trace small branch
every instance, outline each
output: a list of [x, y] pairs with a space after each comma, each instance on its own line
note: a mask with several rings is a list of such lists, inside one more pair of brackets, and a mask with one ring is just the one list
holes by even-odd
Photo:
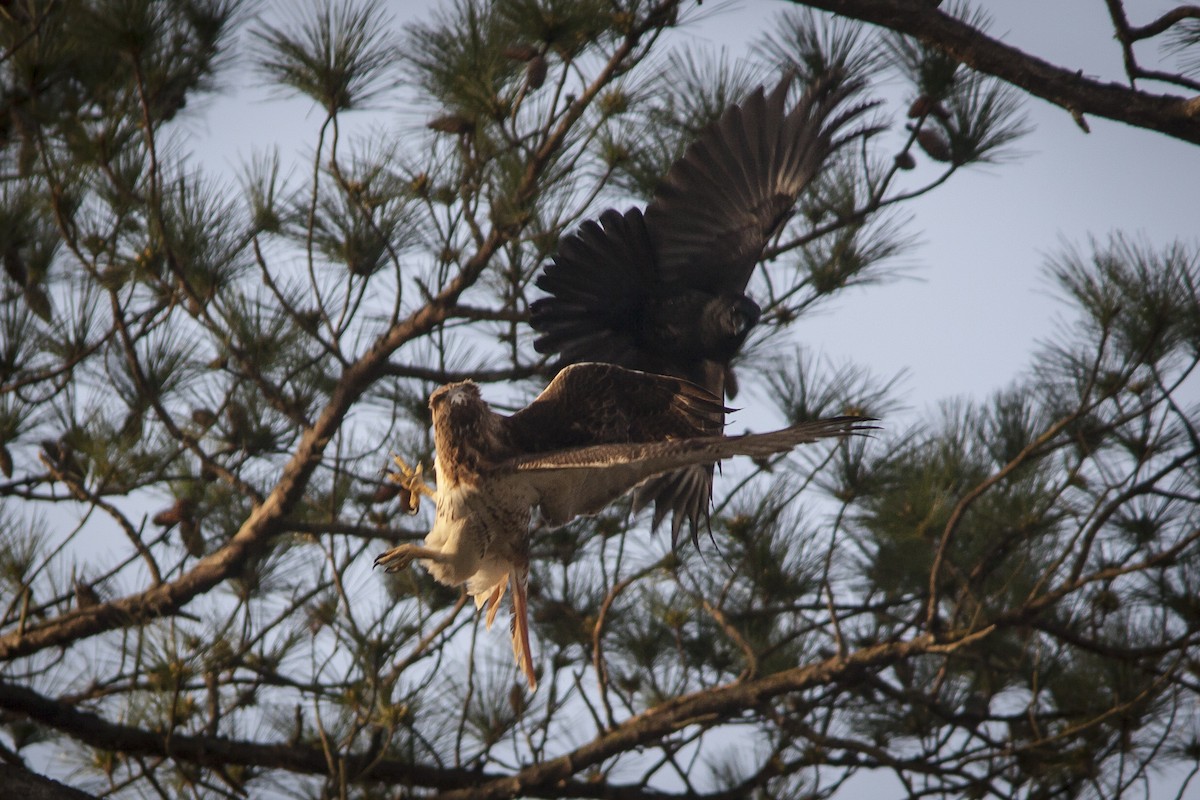
[[1190, 5], [1184, 5], [1176, 8], [1164, 14], [1154, 21], [1145, 26], [1129, 28], [1128, 33], [1132, 40], [1139, 40], [1151, 38], [1164, 32], [1179, 22], [1189, 18], [1200, 19], [1200, 6]]
[[661, 560], [642, 569], [613, 585], [607, 593], [598, 611], [592, 634], [593, 651], [592, 655], [593, 667], [596, 674], [600, 696], [606, 712], [607, 724], [610, 729], [616, 727], [616, 721], [608, 695], [609, 683], [607, 665], [603, 653], [603, 632], [608, 614], [615, 599], [631, 585], [664, 565], [664, 561]]
[[952, 511], [943, 530], [930, 570], [929, 585], [929, 597], [926, 612], [926, 625], [933, 625], [940, 596], [937, 587], [941, 567], [950, 544], [964, 515], [971, 505], [990, 489], [1018, 469], [1050, 442], [1069, 425], [1086, 411], [1084, 407], [1057, 421], [1026, 446], [1003, 467], [975, 486], [961, 498]]
[[698, 597], [702, 607], [711, 618], [718, 624], [726, 635], [742, 651], [746, 658], [746, 666], [736, 679], [739, 682], [753, 678], [758, 673], [758, 658], [753, 648], [741, 634], [736, 627], [732, 625], [724, 613], [702, 596]]
[[[1187, 79], [1181, 75], [1144, 69], [1138, 64], [1133, 49], [1134, 42], [1140, 39], [1150, 38], [1153, 34], [1136, 36], [1128, 21], [1123, 4], [1120, 0], [1106, 0], [1115, 33], [1115, 38], [1121, 43], [1125, 70], [1129, 80], [1130, 88], [1135, 87], [1137, 79], [1146, 79], [1175, 84], [1190, 89], [1200, 91], [1200, 83]], [[1178, 17], [1175, 21], [1191, 16], [1186, 13]], [[1167, 25], [1157, 32], [1166, 31]], [[1176, 9], [1175, 13], [1182, 9]], [[1148, 29], [1138, 29], [1144, 31]]]
[[1073, 113], [1090, 114], [1159, 132], [1184, 141], [1200, 145], [1200, 114], [1187, 99], [1172, 95], [1156, 94], [1085, 77], [1082, 72], [1064, 69], [1002, 42], [941, 10], [925, 0], [792, 0], [797, 3], [882, 26], [913, 37], [944, 52], [977, 71], [992, 75]]
[[118, 524], [139, 555], [145, 561], [155, 586], [163, 582], [162, 574], [155, 558], [143, 541], [139, 531], [116, 507], [102, 499], [99, 495], [88, 491], [81, 482], [66, 474], [43, 454], [40, 459], [57, 481], [62, 482], [80, 502], [87, 503], [104, 511]]
[[465, 606], [469, 597], [466, 593], [462, 593], [456, 603], [437, 625], [419, 641], [412, 651], [393, 665], [391, 675], [385, 683], [395, 680], [398, 676], [421, 656], [435, 639], [448, 629]]

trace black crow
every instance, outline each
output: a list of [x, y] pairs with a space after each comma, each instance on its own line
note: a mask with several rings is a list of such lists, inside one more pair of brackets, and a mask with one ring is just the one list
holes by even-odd
[[[830, 155], [846, 143], [878, 131], [869, 124], [850, 126], [876, 104], [871, 102], [843, 105], [863, 84], [832, 71], [814, 80], [790, 111], [786, 104], [792, 77], [787, 75], [769, 95], [761, 87], [741, 104], [729, 106], [719, 119], [705, 128], [668, 172], [645, 210], [608, 211], [559, 242], [559, 250], [535, 283], [550, 295], [531, 304], [531, 325], [540, 335], [533, 344], [539, 353], [561, 355], [560, 366], [585, 361], [605, 362], [637, 370], [686, 378], [722, 399], [737, 391], [729, 365], [762, 313], [744, 291], [766, 245], [790, 217], [798, 197]], [[646, 482], [634, 496], [635, 509], [655, 501], [654, 527], [672, 510], [672, 541], [676, 544], [684, 520], [689, 521], [694, 542], [702, 513], [708, 519], [713, 467], [695, 466]]]

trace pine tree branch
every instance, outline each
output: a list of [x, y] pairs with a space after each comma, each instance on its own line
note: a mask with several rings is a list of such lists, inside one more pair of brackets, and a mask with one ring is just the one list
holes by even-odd
[[[961, 497], [953, 509], [942, 531], [929, 574], [929, 597], [926, 605], [925, 624], [932, 628], [938, 624], [937, 611], [941, 597], [938, 589], [942, 564], [963, 517], [973, 504], [989, 490], [1021, 467], [1034, 456], [1042, 454], [1047, 446], [1067, 427], [1089, 410], [1090, 406], [1083, 406], [1055, 421], [1041, 434], [1030, 442], [1006, 464], [973, 487]], [[1066, 446], [1065, 441], [1058, 446]]]
[[[1130, 24], [1121, 0], [1106, 0], [1115, 33], [1115, 37], [1121, 44], [1126, 74], [1132, 88], [1138, 79], [1148, 79], [1174, 84], [1200, 92], [1200, 84], [1180, 75], [1145, 69], [1138, 64], [1133, 48], [1134, 42], [1157, 34], [1145, 34], [1146, 28], [1140, 29], [1137, 36]], [[1187, 9], [1178, 9], [1166, 16], [1174, 19], [1168, 24], [1164, 24], [1165, 16], [1150, 26], [1149, 30], [1156, 30], [1155, 25], [1160, 24], [1165, 25], [1158, 32], [1165, 30], [1172, 24], [1190, 16]]]
[[[298, 744], [265, 744], [216, 736], [190, 735], [174, 732], [169, 735], [109, 721], [96, 714], [53, 699], [21, 686], [0, 682], [0, 707], [68, 734], [83, 744], [102, 750], [133, 754], [165, 756], [206, 766], [245, 765], [305, 774], [328, 774], [328, 765], [322, 748]], [[471, 786], [481, 775], [471, 770], [412, 765], [393, 759], [384, 759], [373, 766], [372, 777], [378, 780], [444, 788]]]
[[1112, 581], [1124, 575], [1143, 573], [1178, 563], [1181, 556], [1200, 543], [1200, 528], [1195, 528], [1170, 547], [1150, 553], [1140, 560], [1103, 568], [1082, 576], [1070, 578], [1042, 593], [1031, 596], [1022, 606], [997, 614], [992, 623], [999, 627], [1018, 627], [1029, 624], [1061, 601], [1088, 586]]
[[1166, 31], [1184, 19], [1200, 19], [1200, 6], [1192, 5], [1183, 5], [1162, 14], [1159, 18], [1144, 26], [1130, 28], [1128, 32], [1130, 37], [1135, 40], [1141, 40], [1154, 37]]
[[498, 800], [536, 793], [542, 787], [552, 787], [619, 754], [649, 745], [689, 725], [702, 721], [709, 724], [741, 714], [779, 696], [844, 679], [861, 670], [880, 667], [919, 655], [950, 652], [990, 634], [992, 627], [967, 634], [939, 639], [926, 633], [910, 640], [885, 642], [861, 648], [844, 657], [834, 657], [815, 664], [790, 669], [754, 680], [703, 690], [668, 701], [624, 722], [614, 729], [562, 756], [525, 767], [513, 776], [480, 783], [473, 788], [455, 790], [439, 795], [439, 800]]
[[[0, 708], [58, 730], [99, 751], [166, 758], [218, 769], [241, 764], [258, 770], [273, 769], [305, 775], [331, 775], [324, 748], [302, 744], [272, 744], [214, 736], [156, 732], [110, 721], [94, 713], [55, 700], [21, 686], [0, 682]], [[352, 775], [371, 764], [358, 780], [450, 790], [470, 790], [478, 784], [508, 780], [503, 776], [465, 768], [419, 765], [392, 758], [373, 759], [369, 753], [343, 755], [334, 767]], [[565, 781], [527, 789], [527, 796], [546, 798], [574, 798], [604, 800], [671, 800], [684, 797], [635, 786], [612, 785], [590, 781]], [[80, 793], [46, 797], [52, 800], [90, 797]], [[693, 800], [725, 797], [724, 793], [713, 795], [687, 795]], [[6, 786], [4, 772], [0, 770], [0, 786]]]
[[106, 501], [98, 494], [90, 491], [84, 486], [83, 482], [66, 473], [43, 454], [38, 456], [54, 478], [65, 485], [75, 499], [99, 509], [108, 515], [118, 526], [147, 566], [151, 579], [156, 585], [162, 583], [162, 576], [160, 568], [150, 549], [142, 539], [141, 532], [117, 507]]
[[[384, 372], [390, 356], [405, 344], [430, 333], [452, 316], [461, 295], [477, 281], [500, 249], [520, 231], [492, 227], [481, 245], [441, 291], [431, 297], [428, 303], [385, 331], [362, 355], [345, 368], [327, 403], [315, 421], [304, 429], [300, 440], [270, 493], [260, 502], [226, 544], [198, 561], [194, 568], [173, 581], [93, 607], [78, 609], [29, 629], [0, 636], [0, 662], [155, 618], [175, 614], [189, 602], [231, 577], [248, 560], [265, 551], [278, 534], [286, 529], [288, 518], [302, 498], [326, 448], [357, 401]], [[515, 196], [518, 206], [536, 195], [541, 177], [565, 142], [571, 130], [606, 85], [629, 68], [629, 61], [639, 59], [638, 42], [656, 24], [648, 22], [630, 31], [616, 47], [592, 80], [569, 105], [563, 117], [526, 166]], [[678, 0], [668, 0], [660, 8], [674, 8]]]
[[1191, 143], [1200, 144], [1200, 97], [1188, 98], [1147, 92], [1085, 77], [1081, 72], [1064, 69], [1002, 42], [942, 11], [926, 0], [790, 0], [797, 4], [817, 8], [884, 27], [913, 37], [948, 54], [975, 70], [992, 75], [1065, 109], [1073, 114], [1092, 114], [1161, 133]]
[[[371, 761], [371, 767], [360, 779], [419, 785], [444, 790], [443, 800], [484, 800], [519, 796], [601, 798], [641, 800], [670, 798], [674, 795], [649, 790], [571, 779], [576, 775], [616, 755], [650, 744], [699, 720], [709, 722], [734, 716], [779, 696], [842, 680], [864, 669], [875, 668], [919, 655], [952, 652], [992, 633], [990, 628], [938, 638], [925, 634], [906, 641], [893, 641], [867, 646], [844, 657], [835, 657], [754, 680], [705, 690], [671, 700], [630, 719], [609, 732], [563, 756], [528, 766], [513, 776], [501, 776], [465, 769], [416, 765], [394, 759], [373, 759], [366, 754], [343, 756], [344, 764]], [[270, 744], [174, 732], [168, 737], [161, 733], [111, 722], [94, 713], [48, 698], [28, 688], [0, 682], [0, 708], [49, 726], [99, 750], [146, 755], [156, 755], [213, 767], [241, 764], [304, 774], [328, 775], [330, 766], [323, 748], [297, 744]], [[704, 797], [721, 798], [732, 795], [720, 792]], [[346, 771], [353, 774], [360, 770], [347, 766]]]

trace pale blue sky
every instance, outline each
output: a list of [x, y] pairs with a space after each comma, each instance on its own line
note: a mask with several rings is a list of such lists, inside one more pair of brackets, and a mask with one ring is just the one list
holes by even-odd
[[[1064, 307], [1050, 298], [1042, 266], [1047, 255], [1059, 251], [1064, 241], [1085, 247], [1089, 236], [1103, 238], [1118, 230], [1143, 234], [1156, 245], [1179, 237], [1196, 241], [1200, 209], [1200, 148], [1161, 135], [1090, 117], [1091, 134], [1083, 133], [1065, 110], [1033, 98], [1025, 104], [1035, 130], [1018, 145], [1027, 154], [1016, 161], [985, 170], [971, 170], [911, 206], [924, 243], [914, 254], [914, 273], [925, 282], [894, 284], [859, 293], [840, 303], [838, 312], [812, 326], [835, 342], [853, 330], [852, 317], [895, 320], [873, 346], [848, 351], [868, 355], [881, 370], [889, 364], [908, 364], [914, 401], [924, 402], [961, 392], [976, 394], [1001, 386], [1026, 365], [1035, 339], [1051, 334], [1051, 318]], [[1037, 2], [1008, 0], [988, 5], [996, 16], [995, 29], [1010, 43], [1057, 63], [1116, 80], [1120, 74], [1120, 54], [1100, 2]]]
[[[1102, 240], [1116, 230], [1143, 235], [1151, 242], [1198, 241], [1200, 148], [1149, 132], [1089, 116], [1092, 133], [1084, 135], [1065, 110], [1031, 98], [1024, 105], [1035, 130], [1017, 145], [1021, 157], [999, 165], [965, 170], [935, 191], [905, 207], [914, 216], [908, 229], [920, 243], [897, 262], [909, 278], [847, 292], [794, 326], [796, 342], [833, 361], [854, 360], [883, 378], [908, 370], [903, 386], [908, 404], [918, 413], [941, 399], [965, 395], [978, 398], [1006, 385], [1027, 366], [1037, 341], [1050, 335], [1063, 306], [1053, 299], [1042, 265], [1067, 242], [1085, 249], [1090, 235]], [[1008, 42], [1052, 62], [1112, 81], [1122, 80], [1121, 57], [1102, 4], [1093, 0], [1007, 0], [977, 4], [993, 16], [992, 31]], [[303, 104], [266, 101], [263, 90], [248, 88], [233, 97], [209, 100], [205, 115], [192, 118], [193, 144], [207, 163], [235, 164], [258, 148], [277, 143], [285, 155], [309, 150], [320, 117]], [[780, 0], [706, 0], [698, 21], [684, 31], [694, 43], [726, 48], [731, 56], [747, 55], [747, 44], [790, 5]], [[432, 0], [396, 0], [390, 6], [398, 21], [427, 17]], [[400, 110], [378, 116], [401, 137], [424, 121]], [[1172, 3], [1130, 3], [1132, 21], [1145, 22]], [[924, 159], [910, 177], [915, 181], [935, 175], [935, 166]], [[291, 4], [276, 3], [271, 12], [284, 14]]]
[[[998, 165], [961, 171], [941, 188], [907, 205], [919, 243], [901, 262], [911, 279], [846, 292], [830, 305], [796, 324], [796, 340], [836, 360], [852, 359], [884, 377], [906, 368], [905, 395], [917, 412], [944, 398], [966, 395], [977, 398], [1006, 385], [1027, 366], [1038, 341], [1050, 336], [1065, 307], [1054, 299], [1042, 265], [1067, 242], [1085, 249], [1090, 235], [1102, 240], [1115, 231], [1143, 235], [1156, 246], [1177, 239], [1200, 241], [1200, 148], [1159, 134], [1089, 116], [1090, 134], [1083, 133], [1065, 110], [1032, 97], [1023, 105], [1035, 129], [1015, 146], [1021, 157]], [[1120, 82], [1123, 76], [1121, 54], [1102, 3], [1091, 0], [1006, 0], [975, 4], [993, 16], [992, 32], [1022, 50], [1094, 77]], [[703, 21], [701, 38], [737, 48], [788, 4], [773, 0], [712, 3], [713, 17]], [[1143, 24], [1174, 3], [1130, 3], [1131, 21]], [[937, 174], [927, 160], [914, 173], [915, 178]], [[1151, 58], [1157, 51], [1143, 47], [1138, 57]], [[1163, 92], [1163, 87], [1148, 83], [1143, 88]]]

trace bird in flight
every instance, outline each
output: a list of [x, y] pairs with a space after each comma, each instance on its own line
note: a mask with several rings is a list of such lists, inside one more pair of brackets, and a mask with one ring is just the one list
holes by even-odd
[[429, 399], [434, 431], [436, 489], [410, 484], [413, 498], [425, 493], [435, 498], [435, 521], [423, 544], [405, 543], [380, 555], [374, 563], [390, 572], [403, 570], [417, 559], [441, 584], [464, 585], [478, 608], [488, 605], [486, 624], [490, 628], [506, 590], [511, 587], [513, 607], [511, 630], [515, 660], [533, 690], [537, 688], [528, 631], [527, 589], [532, 511], [537, 508], [546, 524], [560, 527], [580, 515], [593, 515], [649, 477], [690, 465], [708, 465], [739, 454], [761, 459], [826, 437], [842, 437], [869, 430], [868, 417], [839, 417], [803, 423], [769, 433], [726, 436], [720, 433], [727, 408], [704, 388], [681, 379], [596, 363], [584, 363], [565, 367], [533, 402], [510, 416], [494, 413], [482, 398], [478, 385], [469, 380], [439, 387]]
[[[799, 195], [810, 184], [830, 155], [848, 143], [879, 131], [872, 124], [856, 123], [876, 102], [845, 103], [864, 83], [832, 71], [815, 79], [789, 111], [790, 74], [767, 95], [761, 87], [740, 105], [732, 105], [689, 146], [684, 156], [671, 166], [644, 212], [636, 208], [623, 213], [610, 209], [561, 240], [557, 253], [538, 278], [535, 284], [549, 294], [531, 304], [531, 325], [539, 334], [534, 348], [542, 354], [560, 354], [560, 364], [594, 361], [684, 378], [723, 398], [737, 393], [730, 363], [761, 316], [761, 308], [744, 292], [765, 247], [789, 219]], [[654, 528], [672, 511], [672, 544], [676, 544], [685, 519], [695, 542], [701, 516], [708, 517], [713, 465], [694, 465], [643, 485], [634, 496], [635, 510], [655, 502]]]

